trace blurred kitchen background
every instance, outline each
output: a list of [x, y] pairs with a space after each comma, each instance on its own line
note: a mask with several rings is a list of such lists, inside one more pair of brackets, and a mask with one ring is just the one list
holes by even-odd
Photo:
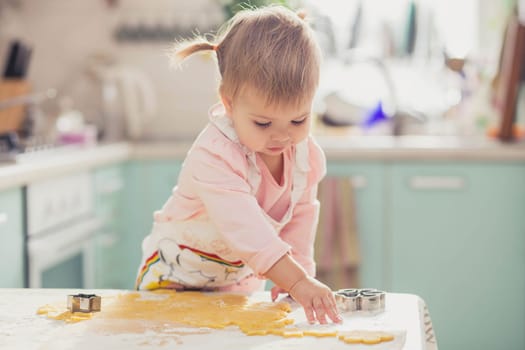
[[[11, 50], [17, 43], [26, 48], [27, 56], [23, 81], [30, 85], [24, 87], [40, 97], [39, 102], [32, 105], [26, 132], [38, 138], [66, 137], [64, 128], [74, 128], [73, 117], [67, 118], [69, 111], [79, 111], [84, 122], [95, 126], [98, 140], [113, 141], [127, 137], [139, 140], [191, 140], [206, 122], [207, 106], [215, 101], [218, 72], [213, 58], [205, 55], [189, 59], [183, 70], [170, 69], [169, 50], [174, 40], [200, 33], [213, 33], [231, 14], [243, 6], [234, 0], [158, 1], [152, 4], [141, 1], [47, 1], [43, 3], [19, 0], [2, 0], [0, 11], [0, 57], [7, 61]], [[483, 135], [493, 127], [498, 127], [500, 122], [491, 109], [490, 90], [497, 75], [504, 30], [516, 1], [465, 0], [460, 2], [448, 1], [340, 1], [331, 0], [322, 2], [293, 0], [283, 2], [293, 8], [307, 8], [325, 55], [325, 65], [316, 108], [324, 124], [350, 126], [345, 132], [365, 134]], [[42, 94], [54, 95], [47, 100]]]
[[[525, 92], [523, 85], [525, 54], [525, 0], [493, 0], [282, 0], [277, 2], [294, 9], [305, 8], [324, 55], [320, 87], [314, 102], [314, 133], [327, 154], [328, 174], [318, 190], [322, 208], [316, 245], [319, 278], [334, 288], [370, 287], [422, 296], [429, 307], [440, 347], [447, 349], [493, 349], [504, 340], [509, 349], [525, 349]], [[207, 109], [217, 101], [218, 71], [213, 53], [194, 54], [179, 69], [172, 65], [169, 54], [174, 41], [200, 34], [210, 35], [244, 4], [233, 0], [91, 0], [0, 0], [0, 163], [0, 254], [7, 263], [0, 267], [0, 287], [133, 288], [142, 239], [150, 230], [153, 211], [161, 207], [174, 185], [188, 146], [207, 122]], [[253, 0], [250, 5], [259, 6], [273, 1]], [[511, 297], [506, 303], [499, 293], [505, 290]]]

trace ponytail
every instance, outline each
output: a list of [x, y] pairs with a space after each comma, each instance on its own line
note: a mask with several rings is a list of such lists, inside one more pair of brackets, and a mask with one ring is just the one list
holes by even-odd
[[171, 58], [174, 63], [179, 63], [189, 56], [199, 51], [211, 50], [216, 51], [218, 46], [209, 42], [203, 38], [197, 38], [193, 40], [180, 42], [175, 45], [171, 52]]

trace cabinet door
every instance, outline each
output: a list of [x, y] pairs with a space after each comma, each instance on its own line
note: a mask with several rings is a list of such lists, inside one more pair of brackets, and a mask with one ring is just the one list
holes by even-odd
[[384, 231], [383, 199], [384, 185], [384, 166], [380, 163], [360, 163], [338, 162], [332, 161], [328, 163], [327, 175], [337, 177], [349, 177], [353, 186], [355, 214], [360, 248], [361, 259], [359, 269], [359, 282], [361, 287], [385, 289], [383, 269], [384, 267], [385, 245], [384, 247]]
[[495, 349], [504, 344], [506, 349], [525, 349], [525, 230], [525, 166], [509, 164], [430, 164], [426, 165], [406, 164], [391, 166], [388, 199], [388, 221], [389, 233], [387, 243], [392, 247], [387, 257], [389, 265], [388, 279], [391, 291], [419, 294], [428, 304], [440, 349]]
[[179, 173], [181, 169], [181, 161], [158, 161], [150, 161], [145, 163], [147, 180], [150, 184], [151, 194], [151, 199], [150, 208], [152, 212], [161, 209], [164, 204], [171, 194], [173, 189], [177, 183]]
[[0, 287], [19, 288], [24, 287], [24, 250], [23, 217], [22, 192], [20, 188], [5, 191], [0, 193], [0, 254], [3, 262], [0, 266]]
[[95, 288], [126, 288], [127, 284], [123, 281], [123, 277], [121, 272], [126, 262], [122, 260], [126, 253], [122, 249], [122, 243], [125, 239], [122, 224], [123, 217], [122, 204], [124, 188], [124, 175], [122, 165], [117, 164], [97, 169], [94, 172], [95, 205], [97, 217], [101, 220], [102, 226], [94, 240], [95, 268]]
[[170, 195], [173, 188], [176, 184], [182, 161], [178, 160], [155, 160], [141, 161], [137, 160], [127, 163], [125, 167], [125, 184], [126, 190], [124, 194], [124, 220], [123, 225], [126, 238], [122, 244], [122, 248], [126, 253], [123, 258], [125, 265], [122, 272], [124, 280], [128, 281], [127, 288], [133, 288], [137, 272], [141, 259], [141, 246], [143, 238], [150, 233], [152, 225], [154, 211], [159, 210]]

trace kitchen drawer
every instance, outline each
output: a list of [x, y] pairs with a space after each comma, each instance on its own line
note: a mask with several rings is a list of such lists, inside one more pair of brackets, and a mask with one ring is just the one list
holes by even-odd
[[107, 167], [96, 169], [94, 172], [95, 186], [95, 190], [98, 198], [103, 198], [112, 196], [120, 194], [124, 188], [124, 177], [123, 170], [121, 165], [113, 165]]
[[124, 172], [121, 165], [114, 165], [97, 169], [94, 172], [94, 183], [96, 207], [97, 216], [105, 222], [112, 223], [116, 223], [117, 219], [121, 216], [122, 208], [122, 195], [125, 185]]
[[24, 287], [24, 245], [23, 222], [23, 197], [21, 188], [18, 188], [0, 192], [0, 254], [3, 262], [0, 266], [0, 288], [19, 288]]

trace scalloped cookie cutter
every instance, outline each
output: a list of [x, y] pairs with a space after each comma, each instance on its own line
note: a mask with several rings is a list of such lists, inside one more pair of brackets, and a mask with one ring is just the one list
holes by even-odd
[[344, 312], [360, 311], [377, 312], [383, 312], [385, 309], [386, 292], [375, 289], [340, 289], [334, 293], [337, 305], [340, 310]]

